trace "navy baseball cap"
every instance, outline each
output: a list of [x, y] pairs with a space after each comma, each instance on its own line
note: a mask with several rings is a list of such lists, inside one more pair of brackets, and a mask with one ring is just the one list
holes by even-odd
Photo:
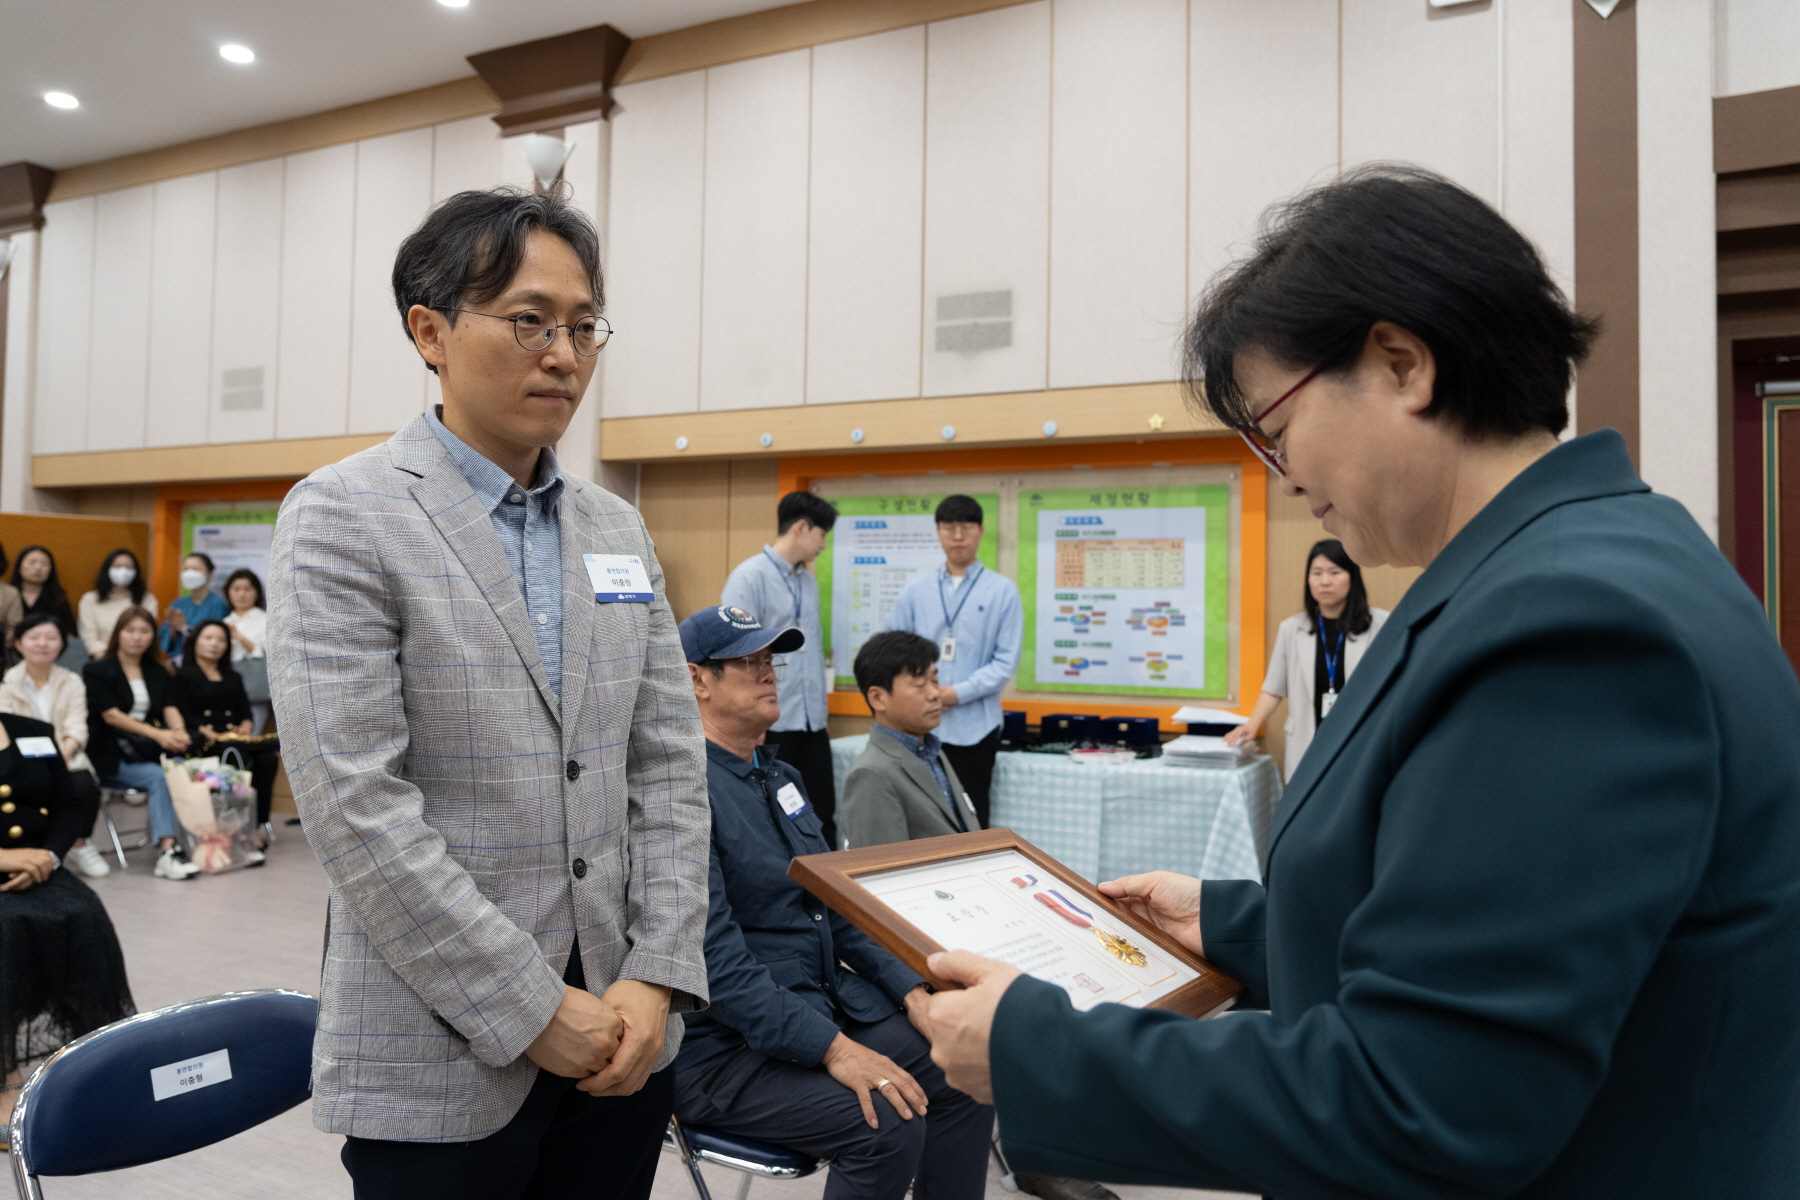
[[696, 663], [744, 657], [768, 648], [774, 653], [789, 653], [805, 645], [805, 635], [797, 626], [769, 631], [755, 615], [737, 607], [721, 605], [697, 612], [680, 623], [679, 631], [687, 662]]

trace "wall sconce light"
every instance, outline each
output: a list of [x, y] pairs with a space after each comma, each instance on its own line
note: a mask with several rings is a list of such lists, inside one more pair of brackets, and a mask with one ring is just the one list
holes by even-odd
[[554, 185], [574, 149], [574, 144], [561, 139], [540, 134], [527, 134], [523, 141], [523, 153], [539, 185], [547, 191]]
[[16, 251], [16, 245], [9, 239], [0, 240], [0, 280], [4, 280], [8, 269]]

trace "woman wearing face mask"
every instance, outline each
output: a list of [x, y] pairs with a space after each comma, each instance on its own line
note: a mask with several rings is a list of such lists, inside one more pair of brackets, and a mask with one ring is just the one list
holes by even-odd
[[1284, 778], [1291, 777], [1323, 717], [1329, 712], [1364, 653], [1388, 617], [1388, 611], [1369, 607], [1360, 569], [1336, 538], [1318, 541], [1307, 553], [1308, 572], [1302, 612], [1289, 617], [1280, 624], [1260, 697], [1247, 722], [1225, 735], [1228, 746], [1259, 735], [1266, 721], [1283, 699], [1288, 699]]
[[268, 622], [263, 586], [257, 574], [248, 568], [239, 568], [228, 577], [224, 591], [232, 611], [223, 619], [231, 634], [230, 662], [242, 680], [250, 702], [254, 735], [261, 735], [270, 715], [270, 695], [264, 644]]
[[53, 554], [43, 545], [29, 545], [21, 551], [14, 563], [11, 583], [21, 594], [23, 618], [41, 614], [55, 618], [69, 643], [57, 664], [75, 672], [89, 657], [84, 644], [75, 634], [77, 623], [66, 592], [60, 580]]
[[235, 745], [250, 770], [257, 801], [258, 846], [266, 850], [267, 842], [261, 827], [268, 825], [273, 783], [279, 761], [275, 744], [246, 745], [220, 739], [246, 738], [253, 735], [253, 719], [244, 684], [230, 660], [230, 629], [223, 620], [208, 619], [196, 624], [186, 643], [181, 665], [176, 672], [170, 701], [181, 710], [185, 726], [199, 740], [195, 755], [207, 758]]
[[169, 606], [159, 635], [164, 654], [178, 659], [189, 630], [206, 620], [222, 620], [229, 610], [224, 598], [210, 590], [209, 586], [214, 569], [213, 561], [205, 553], [195, 552], [185, 557], [181, 562], [180, 583], [185, 595], [178, 596]]
[[77, 631], [90, 656], [96, 658], [105, 654], [118, 619], [128, 608], [141, 607], [153, 613], [158, 609], [157, 597], [147, 589], [137, 556], [129, 548], [120, 548], [108, 555], [96, 578], [94, 589], [81, 597], [78, 604]]
[[156, 640], [156, 621], [147, 607], [127, 607], [118, 619], [102, 655], [83, 669], [89, 713], [89, 753], [104, 787], [143, 789], [148, 795], [152, 832], [158, 843], [159, 855], [154, 872], [159, 879], [186, 880], [198, 873], [178, 841], [179, 826], [160, 762], [162, 754], [182, 755], [191, 745], [180, 710], [173, 704], [170, 671]]
[[0, 711], [43, 721], [53, 727], [56, 746], [68, 768], [81, 834], [62, 858], [70, 869], [92, 878], [106, 877], [111, 871], [103, 857], [89, 842], [99, 803], [98, 784], [85, 750], [89, 736], [86, 690], [80, 676], [56, 662], [70, 639], [62, 625], [47, 612], [28, 613], [16, 629], [13, 642], [22, 660], [0, 677]]

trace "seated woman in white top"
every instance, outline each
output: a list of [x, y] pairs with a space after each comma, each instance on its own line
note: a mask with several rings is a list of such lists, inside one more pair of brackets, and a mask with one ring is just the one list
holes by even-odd
[[1258, 734], [1283, 698], [1288, 700], [1284, 778], [1291, 778], [1315, 732], [1389, 615], [1386, 610], [1369, 607], [1360, 569], [1336, 538], [1316, 542], [1308, 552], [1308, 572], [1303, 611], [1281, 622], [1260, 697], [1247, 722], [1225, 736], [1230, 746]]
[[270, 714], [270, 696], [264, 645], [267, 626], [266, 601], [262, 582], [253, 570], [241, 568], [231, 573], [226, 582], [224, 594], [230, 610], [224, 621], [231, 634], [230, 662], [243, 681], [251, 706], [254, 736], [261, 735]]
[[0, 712], [30, 717], [53, 725], [58, 747], [67, 766], [83, 832], [63, 859], [68, 868], [97, 879], [111, 873], [106, 861], [88, 840], [98, 810], [99, 786], [85, 750], [90, 735], [85, 684], [79, 675], [57, 663], [69, 640], [60, 621], [48, 612], [28, 613], [15, 628], [14, 644], [23, 659], [0, 676]]
[[148, 590], [141, 566], [134, 552], [128, 548], [119, 548], [108, 555], [96, 578], [94, 589], [82, 596], [78, 604], [78, 632], [92, 658], [98, 658], [105, 654], [119, 617], [129, 608], [142, 607], [153, 613], [160, 611], [156, 596]]

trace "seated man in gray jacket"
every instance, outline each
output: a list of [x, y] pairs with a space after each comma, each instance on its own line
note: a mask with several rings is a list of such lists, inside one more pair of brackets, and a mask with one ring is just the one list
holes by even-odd
[[870, 638], [859, 651], [853, 668], [858, 685], [875, 716], [868, 744], [848, 775], [839, 807], [839, 827], [849, 846], [855, 848], [971, 831], [981, 828], [972, 803], [934, 732], [942, 719], [936, 643], [908, 631], [887, 631]]

